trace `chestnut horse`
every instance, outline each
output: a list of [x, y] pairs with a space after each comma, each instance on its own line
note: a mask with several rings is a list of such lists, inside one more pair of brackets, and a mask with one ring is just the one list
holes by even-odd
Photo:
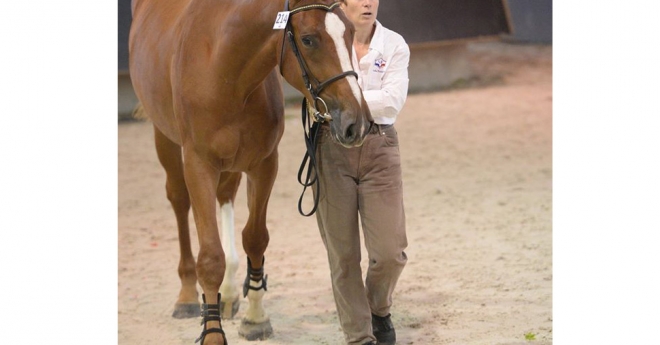
[[[203, 330], [199, 340], [204, 344], [227, 344], [221, 319], [234, 316], [238, 302], [238, 288], [232, 278], [238, 264], [233, 235], [233, 203], [242, 173], [246, 173], [249, 216], [242, 233], [242, 245], [247, 255], [248, 273], [242, 288], [249, 304], [238, 333], [251, 340], [265, 338], [273, 332], [261, 300], [267, 288], [264, 272], [264, 253], [269, 241], [266, 219], [267, 204], [278, 168], [278, 144], [283, 133], [283, 98], [279, 73], [294, 87], [302, 92], [317, 118], [329, 120], [334, 140], [347, 147], [361, 145], [372, 119], [356, 80], [350, 57], [353, 28], [335, 1], [326, 0], [224, 0], [133, 0], [129, 49], [130, 73], [134, 88], [144, 112], [153, 123], [158, 157], [166, 172], [166, 191], [177, 219], [181, 255], [178, 270], [182, 282], [173, 317], [196, 317], [200, 312], [196, 283], [200, 284], [203, 292], [202, 317]], [[191, 205], [198, 233], [199, 251], [196, 264], [191, 250], [188, 216]], [[216, 215], [216, 199], [220, 204], [223, 232], [221, 242]]]

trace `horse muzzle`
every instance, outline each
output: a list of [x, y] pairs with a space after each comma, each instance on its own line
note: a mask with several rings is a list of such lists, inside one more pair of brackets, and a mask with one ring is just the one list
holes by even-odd
[[355, 117], [349, 116], [349, 114], [344, 114], [341, 116], [337, 116], [339, 119], [331, 121], [329, 124], [330, 125], [331, 135], [336, 142], [347, 148], [358, 147], [362, 145], [370, 129], [370, 123], [364, 120], [361, 116]]

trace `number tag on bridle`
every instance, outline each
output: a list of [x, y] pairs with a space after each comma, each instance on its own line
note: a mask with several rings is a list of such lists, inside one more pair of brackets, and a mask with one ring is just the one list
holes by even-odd
[[273, 28], [274, 30], [278, 30], [285, 29], [289, 18], [290, 11], [281, 11], [283, 12], [278, 12]]

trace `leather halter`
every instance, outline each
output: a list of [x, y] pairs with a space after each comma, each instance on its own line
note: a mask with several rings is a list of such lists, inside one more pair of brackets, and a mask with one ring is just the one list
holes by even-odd
[[[330, 84], [345, 77], [352, 76], [358, 79], [358, 74], [354, 71], [346, 71], [321, 82], [313, 76], [306, 63], [297, 45], [290, 18], [297, 13], [314, 9], [323, 10], [327, 12], [331, 12], [340, 5], [340, 2], [335, 2], [331, 5], [319, 4], [312, 4], [298, 7], [289, 11], [289, 1], [285, 0], [285, 10], [289, 12], [289, 18], [284, 30], [284, 38], [282, 44], [280, 60], [280, 74], [282, 74], [282, 69], [286, 40], [288, 39], [292, 50], [298, 61], [306, 88], [311, 94], [314, 104], [308, 107], [307, 97], [303, 97], [302, 104], [302, 120], [305, 137], [306, 151], [301, 164], [298, 174], [298, 182], [304, 187], [298, 202], [298, 209], [300, 214], [304, 216], [310, 216], [315, 213], [319, 203], [320, 190], [319, 187], [320, 182], [316, 173], [316, 159], [315, 152], [318, 134], [321, 122], [332, 120], [327, 106], [324, 100], [320, 97], [320, 93]], [[307, 188], [315, 185], [317, 189], [315, 195], [312, 209], [309, 213], [305, 213], [302, 209], [302, 204], [304, 195]], [[325, 109], [323, 114], [317, 109], [320, 102]], [[313, 110], [313, 115], [309, 116], [309, 110]]]
[[[320, 97], [320, 93], [330, 84], [348, 76], [354, 76], [357, 80], [358, 76], [355, 71], [346, 71], [330, 78], [322, 82], [314, 77], [308, 67], [297, 45], [290, 18], [297, 13], [314, 9], [325, 10], [323, 11], [331, 12], [340, 5], [340, 2], [335, 2], [331, 5], [317, 4], [313, 4], [302, 6], [289, 10], [289, 0], [285, 1], [285, 11], [289, 11], [289, 19], [284, 30], [285, 37], [283, 40], [280, 61], [280, 74], [282, 74], [282, 68], [284, 56], [285, 43], [287, 39], [290, 43], [292, 50], [298, 61], [302, 74], [305, 86], [310, 93], [314, 102], [313, 107], [315, 111], [313, 115], [314, 121], [320, 122], [332, 120], [328, 112], [329, 110], [324, 100]], [[319, 101], [325, 107], [323, 115], [317, 110]], [[311, 83], [313, 81], [316, 86]]]

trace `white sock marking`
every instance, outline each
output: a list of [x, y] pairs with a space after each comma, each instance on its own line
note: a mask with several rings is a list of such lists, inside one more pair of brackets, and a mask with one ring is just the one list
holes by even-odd
[[223, 301], [232, 300], [238, 296], [239, 292], [238, 286], [235, 277], [238, 267], [238, 256], [236, 248], [235, 237], [233, 203], [229, 202], [220, 206], [220, 211], [222, 226], [222, 245], [225, 252], [226, 268], [223, 282], [220, 288]]

